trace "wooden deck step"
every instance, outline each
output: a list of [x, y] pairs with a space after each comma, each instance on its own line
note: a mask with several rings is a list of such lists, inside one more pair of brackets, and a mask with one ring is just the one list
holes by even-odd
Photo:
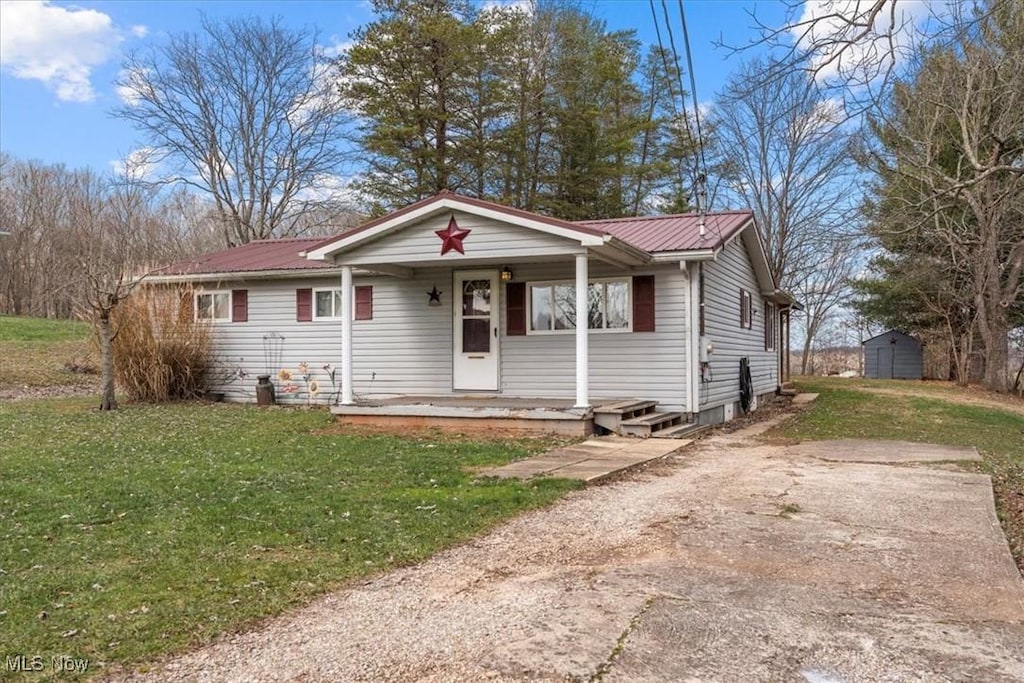
[[628, 420], [635, 419], [654, 412], [656, 408], [656, 401], [643, 401], [635, 399], [630, 399], [596, 407], [593, 410], [595, 424], [613, 433], [619, 433], [621, 423]]
[[684, 423], [679, 425], [656, 431], [650, 435], [654, 438], [677, 439], [692, 438], [698, 434], [710, 429], [710, 425], [703, 425], [696, 423]]
[[685, 423], [685, 418], [681, 412], [651, 412], [635, 418], [622, 421], [619, 430], [621, 434], [645, 438], [660, 430], [676, 426]]

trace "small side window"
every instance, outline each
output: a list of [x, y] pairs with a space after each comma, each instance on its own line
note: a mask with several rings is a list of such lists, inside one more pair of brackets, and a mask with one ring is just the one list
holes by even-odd
[[195, 297], [195, 319], [213, 322], [230, 322], [232, 318], [231, 299], [231, 291], [210, 291], [208, 292], [196, 292]]

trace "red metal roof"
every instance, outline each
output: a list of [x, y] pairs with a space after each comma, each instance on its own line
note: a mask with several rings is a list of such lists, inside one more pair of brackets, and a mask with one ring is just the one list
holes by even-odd
[[300, 253], [323, 241], [322, 236], [311, 238], [292, 238], [256, 240], [243, 245], [200, 256], [194, 259], [175, 263], [157, 270], [153, 275], [184, 275], [214, 273], [252, 272], [280, 270], [298, 270], [332, 268], [337, 266], [326, 262], [306, 260]]
[[649, 253], [709, 249], [716, 249], [725, 243], [753, 217], [750, 211], [726, 211], [706, 214], [704, 239], [700, 238], [699, 213], [641, 217], [633, 217], [588, 221], [581, 221], [577, 224], [602, 231]]
[[733, 211], [710, 213], [705, 216], [705, 236], [700, 238], [699, 214], [685, 214], [569, 222], [464, 196], [441, 193], [333, 237], [294, 238], [261, 240], [170, 265], [155, 271], [154, 275], [180, 275], [287, 270], [313, 270], [337, 267], [329, 262], [308, 260], [298, 254], [363, 231], [380, 223], [445, 197], [451, 197], [467, 204], [500, 210], [512, 217], [522, 217], [597, 235], [607, 234], [647, 253], [711, 249], [718, 249], [752, 219], [750, 211]]

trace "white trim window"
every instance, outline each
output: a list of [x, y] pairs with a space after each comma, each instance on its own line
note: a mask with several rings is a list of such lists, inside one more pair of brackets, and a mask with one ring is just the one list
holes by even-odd
[[196, 292], [194, 298], [194, 313], [196, 321], [228, 322], [232, 320], [231, 290], [211, 290]]
[[[547, 334], [568, 333], [576, 329], [576, 312], [575, 285], [572, 281], [528, 282], [527, 308], [528, 334]], [[596, 331], [627, 332], [631, 330], [632, 303], [629, 279], [602, 279], [589, 281], [588, 290], [588, 328]]]
[[341, 288], [313, 289], [313, 320], [341, 320], [342, 305]]

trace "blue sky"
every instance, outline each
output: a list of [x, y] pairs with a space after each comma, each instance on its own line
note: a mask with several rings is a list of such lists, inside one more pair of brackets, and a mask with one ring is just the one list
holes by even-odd
[[[110, 110], [120, 103], [113, 85], [125, 52], [165, 39], [168, 34], [197, 29], [201, 12], [212, 17], [253, 15], [282, 17], [289, 26], [316, 28], [325, 47], [344, 43], [354, 29], [373, 20], [371, 5], [361, 0], [305, 1], [236, 1], [196, 2], [191, 0], [78, 2], [31, 0], [1, 0], [0, 5], [0, 149], [22, 159], [33, 159], [105, 172], [142, 143], [127, 124], [110, 116]], [[756, 10], [758, 18], [773, 25], [784, 22], [785, 10], [781, 4], [732, 1], [691, 1], [685, 2], [699, 101], [709, 101], [742, 58], [712, 45], [717, 40], [739, 45], [756, 36], [748, 12]], [[648, 0], [593, 0], [583, 3], [613, 29], [634, 29], [645, 45], [657, 42]], [[677, 2], [667, 2], [675, 25], [677, 47], [682, 51]], [[667, 43], [660, 1], [656, 0], [663, 38]]]

